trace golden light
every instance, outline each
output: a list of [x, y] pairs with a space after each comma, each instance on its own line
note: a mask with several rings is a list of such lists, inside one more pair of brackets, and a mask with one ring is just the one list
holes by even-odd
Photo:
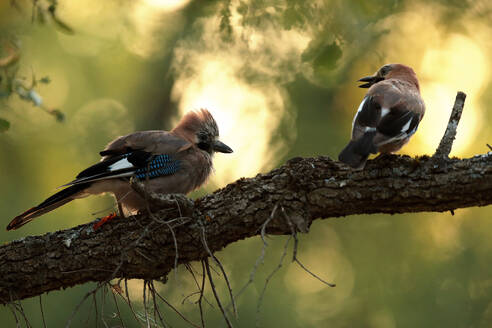
[[[128, 294], [130, 300], [135, 301], [139, 300], [143, 298], [143, 290], [144, 280], [140, 279], [128, 279], [126, 283], [127, 284]], [[124, 293], [125, 293], [125, 287], [124, 283], [120, 283], [120, 287], [122, 288]]]
[[[249, 177], [263, 170], [270, 169], [277, 165], [276, 160], [287, 150], [286, 145], [295, 138], [295, 133], [293, 117], [286, 109], [286, 96], [281, 82], [291, 80], [301, 67], [301, 54], [309, 43], [310, 37], [306, 32], [294, 29], [280, 30], [273, 25], [258, 26], [244, 25], [240, 12], [241, 1], [232, 1], [229, 6], [231, 31], [228, 36], [232, 41], [223, 42], [220, 36], [221, 14], [208, 17], [200, 21], [201, 36], [189, 40], [182, 40], [174, 51], [176, 79], [173, 90], [173, 98], [179, 105], [180, 117], [188, 111], [203, 108], [209, 109], [217, 120], [222, 140], [235, 151], [231, 155], [217, 154], [214, 163], [216, 171], [211, 180], [216, 185], [222, 185], [244, 176]], [[292, 128], [286, 141], [275, 137], [275, 133], [282, 122]], [[245, 76], [245, 72], [249, 72], [253, 77]], [[286, 70], [288, 64], [292, 69]]]
[[130, 29], [126, 33], [122, 35], [122, 39], [128, 50], [142, 57], [149, 57], [155, 55], [159, 55], [168, 50], [165, 46], [173, 35], [183, 27], [184, 22], [182, 14], [178, 11], [188, 4], [189, 0], [143, 0], [135, 3], [133, 9], [129, 15], [129, 20], [132, 24]]
[[426, 103], [427, 111], [418, 132], [415, 137], [416, 141], [413, 145], [418, 151], [432, 154], [440, 140], [447, 125], [457, 90], [464, 91], [467, 95], [466, 105], [458, 130], [458, 134], [453, 146], [452, 154], [457, 156], [470, 155], [474, 152], [466, 151], [474, 141], [480, 129], [484, 110], [478, 102], [482, 90], [488, 80], [489, 65], [483, 50], [477, 42], [468, 37], [454, 34], [447, 37], [443, 44], [438, 47], [429, 48], [423, 55], [420, 73], [424, 78], [422, 85], [422, 94]]
[[167, 11], [174, 11], [182, 8], [187, 5], [190, 1], [191, 0], [143, 0], [142, 2], [156, 9]]
[[108, 48], [108, 42], [115, 41], [128, 30], [125, 22], [128, 15], [128, 8], [119, 4], [115, 1], [85, 0], [87, 1], [60, 1], [57, 7], [57, 15], [69, 26], [76, 32], [72, 35], [60, 32], [56, 33], [60, 44], [68, 53], [77, 55], [88, 56], [96, 56], [104, 50]]
[[[183, 18], [179, 11], [188, 4], [190, 0], [142, 0], [133, 2], [127, 6], [123, 6], [116, 1], [87, 0], [83, 2], [71, 1], [60, 2], [59, 15], [77, 32], [73, 35], [67, 35], [63, 33], [57, 33], [61, 45], [67, 52], [79, 55], [90, 56], [96, 56], [103, 50], [113, 46], [110, 42], [117, 42], [121, 40], [130, 51], [140, 56], [145, 57], [158, 54], [166, 50], [165, 44], [170, 40], [168, 39], [183, 27]], [[97, 20], [91, 19], [98, 16]]]
[[221, 140], [227, 144], [235, 151], [231, 155], [217, 154], [214, 161], [214, 165], [217, 169], [212, 179], [216, 185], [221, 185], [233, 181], [243, 176], [252, 176], [265, 167], [269, 167], [280, 146], [271, 147], [270, 143], [271, 135], [278, 126], [284, 111], [283, 101], [280, 91], [273, 85], [266, 84], [261, 88], [253, 88], [236, 77], [234, 63], [219, 57], [208, 56], [202, 59], [200, 70], [196, 76], [176, 81], [173, 96], [180, 99], [180, 116], [191, 110], [206, 108], [211, 111], [219, 126]]

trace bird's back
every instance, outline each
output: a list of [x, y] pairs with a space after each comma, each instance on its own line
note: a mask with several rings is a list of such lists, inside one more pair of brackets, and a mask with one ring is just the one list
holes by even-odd
[[367, 95], [372, 97], [381, 107], [389, 109], [400, 106], [416, 112], [425, 112], [425, 106], [418, 89], [413, 84], [403, 80], [393, 78], [382, 81], [372, 86], [368, 91]]
[[176, 135], [171, 132], [159, 130], [150, 130], [148, 131], [139, 131], [123, 136], [121, 136], [110, 142], [101, 153], [103, 156], [102, 160], [105, 160], [109, 157], [122, 154], [130, 150], [140, 150], [153, 153], [168, 154], [174, 154], [187, 147], [191, 147], [192, 144], [186, 140]]

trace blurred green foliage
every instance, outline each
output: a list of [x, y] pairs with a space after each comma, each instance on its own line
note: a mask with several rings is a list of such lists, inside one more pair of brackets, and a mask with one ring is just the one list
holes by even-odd
[[[263, 98], [265, 118], [272, 129], [263, 135], [248, 133], [253, 127], [245, 125], [221, 137], [226, 141], [243, 132], [246, 146], [258, 150], [265, 142], [275, 156], [264, 160], [263, 171], [278, 166], [290, 157], [328, 155], [334, 159], [348, 138], [352, 116], [364, 94], [354, 82], [390, 61], [402, 61], [415, 67], [428, 105], [438, 98], [432, 91], [454, 81], [469, 94], [456, 140], [469, 139], [460, 156], [468, 156], [487, 151], [485, 144], [491, 138], [489, 105], [492, 93], [488, 66], [479, 66], [481, 84], [472, 88], [466, 78], [456, 73], [471, 70], [476, 62], [465, 56], [459, 66], [440, 61], [454, 79], [437, 79], [431, 57], [456, 35], [473, 41], [484, 55], [484, 65], [492, 65], [488, 52], [492, 7], [488, 1], [325, 0], [321, 1], [176, 1], [174, 8], [169, 1], [60, 1], [20, 1], [0, 3], [0, 29], [2, 37], [15, 35], [22, 55], [10, 68], [0, 66], [0, 132], [1, 183], [0, 204], [5, 225], [18, 213], [40, 201], [81, 170], [99, 159], [97, 154], [111, 138], [140, 129], [170, 129], [186, 97], [205, 97], [217, 80], [228, 78], [214, 96], [226, 98], [237, 84], [249, 103]], [[264, 327], [491, 327], [492, 319], [491, 208], [457, 209], [455, 217], [448, 213], [422, 213], [391, 216], [375, 215], [315, 221], [309, 234], [301, 236], [299, 258], [306, 266], [337, 287], [329, 289], [286, 260], [266, 291], [258, 320]], [[107, 196], [75, 201], [11, 233], [0, 232], [4, 242], [25, 236], [67, 228], [110, 213], [113, 201]], [[252, 327], [257, 321], [257, 301], [267, 277], [279, 262], [287, 237], [270, 237], [264, 264], [260, 265], [253, 283], [239, 299], [238, 327]], [[246, 283], [263, 246], [259, 237], [232, 244], [217, 254], [229, 274], [236, 292]], [[42, 296], [44, 311], [49, 328], [63, 326], [74, 308], [93, 285], [89, 284]], [[172, 273], [166, 285], [158, 284], [162, 294], [195, 322], [200, 322], [194, 296], [183, 300], [196, 289], [193, 279], [181, 266], [176, 278]], [[111, 326], [119, 325], [111, 292], [97, 295], [98, 313]], [[404, 152], [425, 153], [439, 142], [427, 136], [424, 125]], [[94, 303], [85, 302], [75, 319], [73, 327], [95, 326]], [[32, 324], [42, 326], [38, 298], [21, 303]], [[205, 305], [207, 325], [215, 328], [225, 325], [216, 306]], [[234, 156], [216, 168], [218, 178], [227, 167], [235, 174], [244, 175], [237, 164], [245, 159]], [[142, 314], [142, 283], [131, 281], [130, 288], [136, 310]], [[62, 125], [35, 107], [37, 95], [50, 105], [50, 113], [62, 120], [61, 107], [66, 117]], [[120, 299], [119, 307], [127, 327], [139, 327], [128, 308]], [[166, 321], [173, 327], [186, 326], [176, 314], [162, 305]], [[15, 321], [7, 306], [0, 310], [3, 326], [15, 326]], [[191, 85], [203, 71], [207, 72], [202, 86], [207, 92], [194, 91]], [[441, 109], [430, 106], [423, 122], [436, 129], [431, 113]], [[193, 195], [201, 195], [221, 185], [214, 177], [209, 185]], [[223, 111], [247, 113], [248, 109], [239, 103]], [[209, 62], [220, 62], [219, 69], [209, 72], [204, 69]], [[227, 300], [226, 288], [217, 275], [221, 298]], [[452, 102], [456, 91], [453, 83], [451, 96], [443, 97]], [[470, 128], [467, 117], [479, 117]], [[213, 296], [208, 290], [205, 297], [213, 304]], [[2, 48], [0, 60], [10, 54]], [[447, 122], [447, 112], [443, 111], [440, 119]], [[420, 27], [429, 33], [415, 35]], [[100, 311], [103, 297], [108, 305]]]
[[[27, 86], [25, 77], [19, 74], [19, 69], [18, 62], [22, 52], [20, 42], [15, 34], [7, 29], [0, 34], [0, 54], [4, 55], [0, 60], [0, 106], [4, 108], [8, 106], [8, 98], [15, 94], [27, 102], [31, 102], [35, 106], [52, 115], [60, 122], [64, 120], [64, 115], [60, 110], [49, 108], [43, 103], [43, 98], [35, 89], [38, 83], [48, 84], [51, 80], [46, 76], [36, 81], [33, 71], [30, 86]], [[27, 7], [31, 7], [31, 23], [45, 24], [49, 15], [53, 23], [59, 30], [69, 34], [73, 34], [73, 30], [57, 16], [57, 8], [58, 4], [56, 0], [33, 0], [26, 3], [16, 0], [10, 1], [10, 11], [17, 11], [13, 13], [22, 16]], [[0, 132], [7, 131], [10, 126], [8, 120], [2, 119]], [[16, 27], [17, 23], [9, 24], [12, 29]], [[28, 22], [21, 23], [23, 25]]]

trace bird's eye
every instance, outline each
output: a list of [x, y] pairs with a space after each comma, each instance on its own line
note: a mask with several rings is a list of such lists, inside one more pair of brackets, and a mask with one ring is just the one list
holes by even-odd
[[200, 142], [197, 144], [198, 148], [199, 148], [205, 151], [209, 151], [210, 149], [210, 144], [206, 142]]

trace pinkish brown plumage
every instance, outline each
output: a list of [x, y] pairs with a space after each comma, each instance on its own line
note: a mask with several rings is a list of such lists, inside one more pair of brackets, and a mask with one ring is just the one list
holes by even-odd
[[79, 173], [74, 181], [67, 183], [67, 187], [39, 204], [13, 219], [7, 227], [7, 230], [17, 229], [31, 220], [56, 208], [74, 199], [107, 192], [112, 193], [125, 212], [133, 213], [146, 208], [145, 200], [131, 188], [129, 181], [130, 177], [137, 177], [146, 183], [146, 187], [150, 191], [158, 193], [171, 194], [179, 193], [186, 194], [204, 184], [213, 170], [212, 159], [214, 152], [229, 153], [233, 150], [218, 140], [219, 133], [217, 125], [211, 113], [204, 109], [186, 114], [171, 132], [157, 130], [137, 132], [115, 139], [100, 153], [103, 157], [100, 162]]
[[353, 121], [351, 142], [340, 152], [339, 160], [356, 169], [362, 169], [369, 155], [379, 153], [391, 153], [397, 151], [408, 142], [411, 136], [416, 132], [419, 123], [425, 112], [425, 106], [420, 94], [420, 89], [417, 77], [412, 68], [401, 64], [389, 64], [380, 68], [375, 75], [366, 77], [358, 80], [365, 83], [359, 87], [370, 88], [361, 103]]

